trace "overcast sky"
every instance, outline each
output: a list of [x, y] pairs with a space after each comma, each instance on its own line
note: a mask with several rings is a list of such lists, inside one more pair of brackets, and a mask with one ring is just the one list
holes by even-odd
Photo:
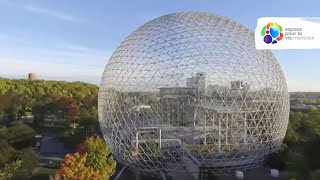
[[[238, 21], [254, 31], [258, 17], [320, 17], [320, 2], [316, 0], [312, 1], [306, 0], [302, 2], [282, 1], [238, 1], [226, 0], [222, 1], [206, 0], [126, 0], [115, 0], [111, 1], [105, 0], [86, 1], [72, 0], [57, 0], [53, 1], [45, 0], [0, 0], [0, 76], [10, 77], [25, 78], [28, 72], [34, 72], [41, 78], [74, 81], [78, 80], [98, 84], [105, 66], [112, 53], [121, 42], [133, 31], [146, 22], [161, 15], [181, 11], [200, 11], [209, 12], [229, 17]], [[280, 62], [285, 73], [290, 91], [320, 91], [320, 50], [279, 50], [273, 51]]]

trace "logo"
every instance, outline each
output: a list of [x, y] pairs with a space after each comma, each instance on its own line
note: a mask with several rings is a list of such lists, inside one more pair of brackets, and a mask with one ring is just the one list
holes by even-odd
[[279, 24], [270, 22], [265, 26], [263, 27], [261, 31], [261, 35], [264, 37], [263, 39], [265, 43], [270, 44], [270, 43], [275, 44], [283, 38], [282, 28]]

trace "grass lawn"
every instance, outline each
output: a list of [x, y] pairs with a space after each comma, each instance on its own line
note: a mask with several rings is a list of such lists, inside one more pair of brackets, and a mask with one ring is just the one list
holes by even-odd
[[53, 175], [56, 170], [57, 169], [47, 168], [41, 167], [32, 175], [31, 180], [49, 180], [49, 175]]

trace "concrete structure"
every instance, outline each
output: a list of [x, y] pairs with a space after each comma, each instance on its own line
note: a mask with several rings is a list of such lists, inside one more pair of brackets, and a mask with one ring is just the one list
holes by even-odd
[[200, 94], [204, 94], [206, 86], [205, 88], [205, 73], [199, 72], [196, 74], [197, 75], [187, 79], [187, 87], [192, 89], [196, 91], [196, 92]]
[[244, 179], [244, 173], [241, 171], [237, 170], [236, 169], [235, 174], [236, 179]]
[[38, 79], [35, 73], [29, 73], [28, 76], [28, 80], [33, 81], [38, 80]]
[[206, 13], [187, 12], [166, 15], [155, 19], [147, 23], [131, 34], [116, 50], [109, 61], [102, 78], [99, 91], [99, 116], [100, 126], [106, 141], [117, 161], [127, 165], [136, 172], [155, 177], [171, 176], [177, 173], [191, 173], [194, 177], [202, 170], [218, 172], [235, 172], [260, 166], [269, 155], [279, 149], [286, 132], [289, 114], [289, 99], [286, 82], [279, 64], [270, 50], [259, 51], [254, 46], [254, 34], [244, 26], [228, 18]]
[[270, 171], [271, 177], [273, 177], [278, 178], [279, 176], [279, 170], [275, 169], [271, 169]]
[[243, 82], [238, 80], [236, 81], [231, 81], [231, 90], [239, 90], [243, 89]]

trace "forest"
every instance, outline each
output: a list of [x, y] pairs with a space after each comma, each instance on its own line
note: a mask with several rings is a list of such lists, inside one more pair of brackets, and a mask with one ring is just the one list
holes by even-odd
[[[80, 145], [84, 143], [87, 138], [95, 136], [97, 137], [101, 134], [98, 122], [97, 113], [97, 103], [98, 87], [95, 85], [78, 82], [48, 81], [39, 81], [19, 80], [0, 78], [0, 173], [0, 180], [5, 179], [29, 179], [34, 169], [37, 165], [37, 160], [38, 152], [34, 150], [31, 145], [35, 135], [38, 134], [46, 135], [47, 134], [56, 136], [67, 146], [78, 150]], [[97, 139], [94, 143], [99, 143], [100, 149], [104, 150], [104, 154], [109, 154], [110, 150]], [[69, 162], [71, 157], [83, 159], [90, 155], [89, 151], [87, 155], [69, 155]], [[91, 169], [86, 171], [82, 166], [82, 172], [96, 172]], [[110, 173], [114, 171], [115, 165], [111, 163], [112, 167]], [[93, 146], [98, 144], [90, 143]]]
[[267, 163], [272, 168], [276, 168], [280, 170], [283, 178], [285, 179], [296, 180], [303, 180], [307, 179], [314, 180], [320, 180], [320, 158], [319, 154], [320, 150], [320, 113], [319, 109], [315, 107], [312, 107], [307, 110], [303, 112], [301, 111], [290, 111], [290, 115], [288, 127], [284, 141], [279, 152], [272, 155], [269, 159]]

